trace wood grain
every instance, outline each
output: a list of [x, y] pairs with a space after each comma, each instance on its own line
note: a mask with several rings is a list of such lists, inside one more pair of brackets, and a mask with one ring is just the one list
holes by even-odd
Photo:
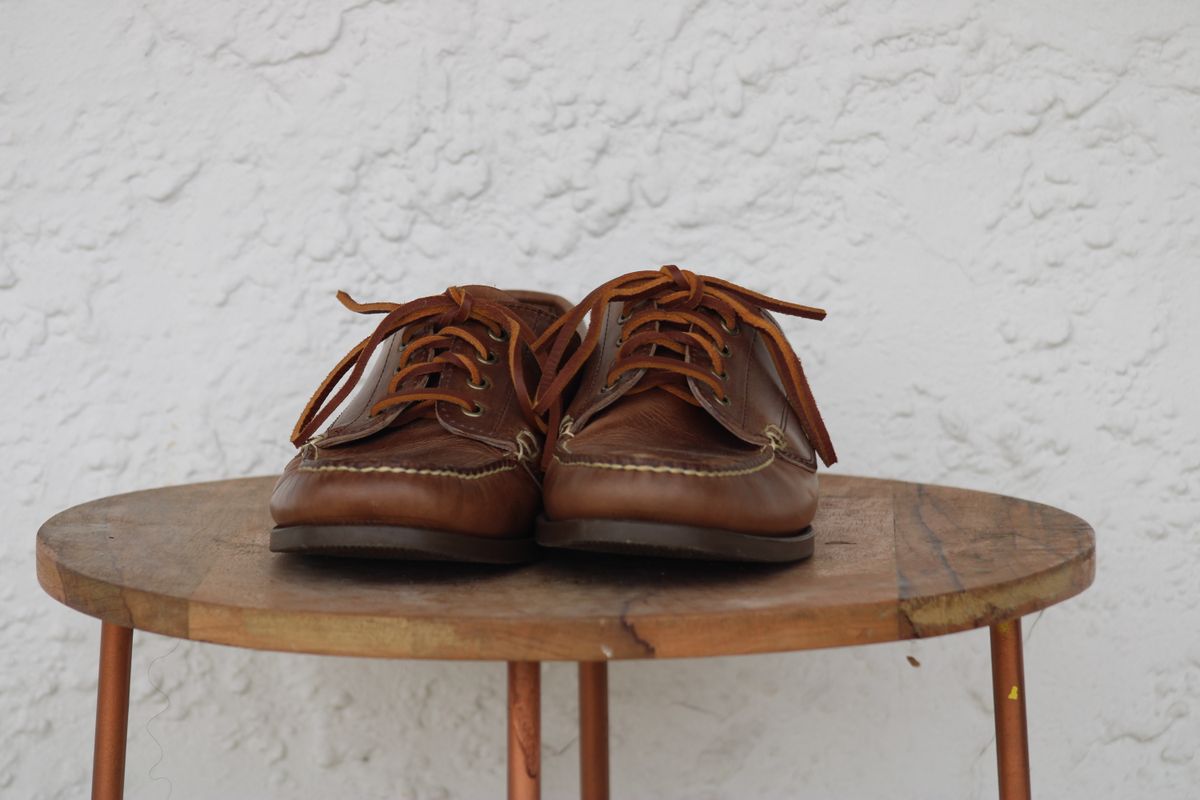
[[111, 497], [77, 506], [52, 517], [37, 534], [38, 579], [49, 594], [72, 608], [109, 622], [172, 636], [258, 649], [376, 657], [511, 660], [595, 660], [688, 657], [809, 649], [932, 636], [988, 625], [1047, 607], [1083, 591], [1094, 578], [1094, 535], [1089, 525], [1072, 515], [1047, 506], [1003, 496], [944, 487], [843, 476], [824, 476], [816, 529], [818, 550], [812, 560], [792, 565], [739, 565], [559, 554], [516, 568], [445, 564], [320, 559], [269, 553], [267, 500], [275, 478], [252, 478], [164, 488]]

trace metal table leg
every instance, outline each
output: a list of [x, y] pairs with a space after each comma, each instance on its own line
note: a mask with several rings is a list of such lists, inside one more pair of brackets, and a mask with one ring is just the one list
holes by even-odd
[[583, 800], [609, 800], [608, 707], [607, 662], [579, 662], [579, 689], [580, 755], [581, 796]]
[[92, 800], [120, 800], [123, 796], [127, 735], [132, 641], [133, 629], [102, 621], [101, 634], [93, 771]]
[[508, 662], [508, 800], [540, 800], [540, 662]]
[[1031, 800], [1031, 788], [1026, 711], [1026, 698], [1020, 618], [991, 626], [990, 632], [1000, 800]]

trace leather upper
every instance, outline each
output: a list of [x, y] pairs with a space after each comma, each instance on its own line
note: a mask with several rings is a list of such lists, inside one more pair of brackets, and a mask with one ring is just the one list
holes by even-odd
[[[313, 398], [297, 426], [298, 434], [334, 410], [322, 403], [344, 373], [354, 378], [356, 394], [343, 393], [344, 405], [324, 435], [296, 437], [301, 451], [287, 466], [271, 498], [271, 514], [279, 526], [377, 524], [457, 532], [477, 536], [508, 537], [527, 536], [541, 504], [537, 458], [544, 438], [539, 417], [522, 410], [541, 375], [530, 344], [571, 306], [562, 298], [535, 292], [505, 292], [489, 287], [471, 286], [458, 290], [456, 304], [441, 298], [430, 304], [352, 306], [357, 310], [386, 314], [380, 328], [386, 334], [338, 366]], [[407, 369], [428, 372], [404, 377], [405, 349], [421, 348], [408, 354]], [[427, 311], [415, 324], [385, 329]], [[490, 317], [479, 313], [483, 304], [490, 304]], [[406, 395], [434, 397], [403, 402]], [[419, 348], [422, 341], [434, 341], [438, 346]], [[519, 319], [510, 321], [504, 309]]]
[[[596, 344], [576, 371], [577, 388], [562, 414], [552, 451], [548, 452], [544, 497], [546, 515], [553, 520], [592, 518], [646, 520], [770, 535], [795, 534], [811, 522], [817, 506], [817, 455], [806, 429], [817, 429], [827, 463], [835, 458], [819, 415], [804, 419], [804, 412], [816, 404], [795, 402], [789, 393], [807, 392], [807, 381], [785, 381], [770, 350], [783, 335], [769, 313], [759, 305], [739, 304], [736, 316], [717, 299], [708, 304], [704, 279], [672, 268], [663, 268], [672, 281], [656, 280], [650, 272], [632, 284], [633, 300], [595, 298], [588, 335]], [[676, 353], [655, 342], [670, 339], [686, 342]], [[692, 374], [676, 374], [671, 359], [686, 365]], [[683, 292], [691, 292], [683, 312], [678, 307]], [[720, 354], [719, 370], [708, 348]], [[642, 362], [646, 368], [621, 369]], [[708, 341], [715, 332], [721, 341]]]

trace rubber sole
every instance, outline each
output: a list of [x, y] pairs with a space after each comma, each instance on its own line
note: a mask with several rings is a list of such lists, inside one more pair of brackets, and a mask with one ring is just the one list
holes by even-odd
[[502, 564], [518, 563], [531, 560], [538, 554], [534, 537], [515, 539], [492, 539], [451, 532], [403, 527], [364, 525], [335, 525], [319, 526], [301, 525], [273, 528], [270, 535], [270, 550], [276, 552], [359, 558], [448, 561]]
[[791, 536], [762, 536], [727, 530], [631, 520], [587, 519], [572, 519], [555, 521], [539, 516], [536, 529], [537, 543], [545, 547], [613, 553], [688, 559], [757, 562], [786, 562], [806, 559], [814, 553], [815, 535], [810, 526]]

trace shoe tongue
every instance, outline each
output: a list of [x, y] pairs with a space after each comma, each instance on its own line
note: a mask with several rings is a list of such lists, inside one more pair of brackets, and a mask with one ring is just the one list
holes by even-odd
[[483, 285], [463, 285], [458, 288], [476, 300], [498, 303], [508, 307], [511, 312], [520, 317], [539, 334], [563, 311], [546, 302], [549, 295], [529, 297], [530, 293], [518, 290], [514, 293], [491, 286]]
[[507, 292], [491, 286], [483, 285], [466, 285], [458, 287], [473, 297], [505, 303], [518, 303], [519, 299]]

